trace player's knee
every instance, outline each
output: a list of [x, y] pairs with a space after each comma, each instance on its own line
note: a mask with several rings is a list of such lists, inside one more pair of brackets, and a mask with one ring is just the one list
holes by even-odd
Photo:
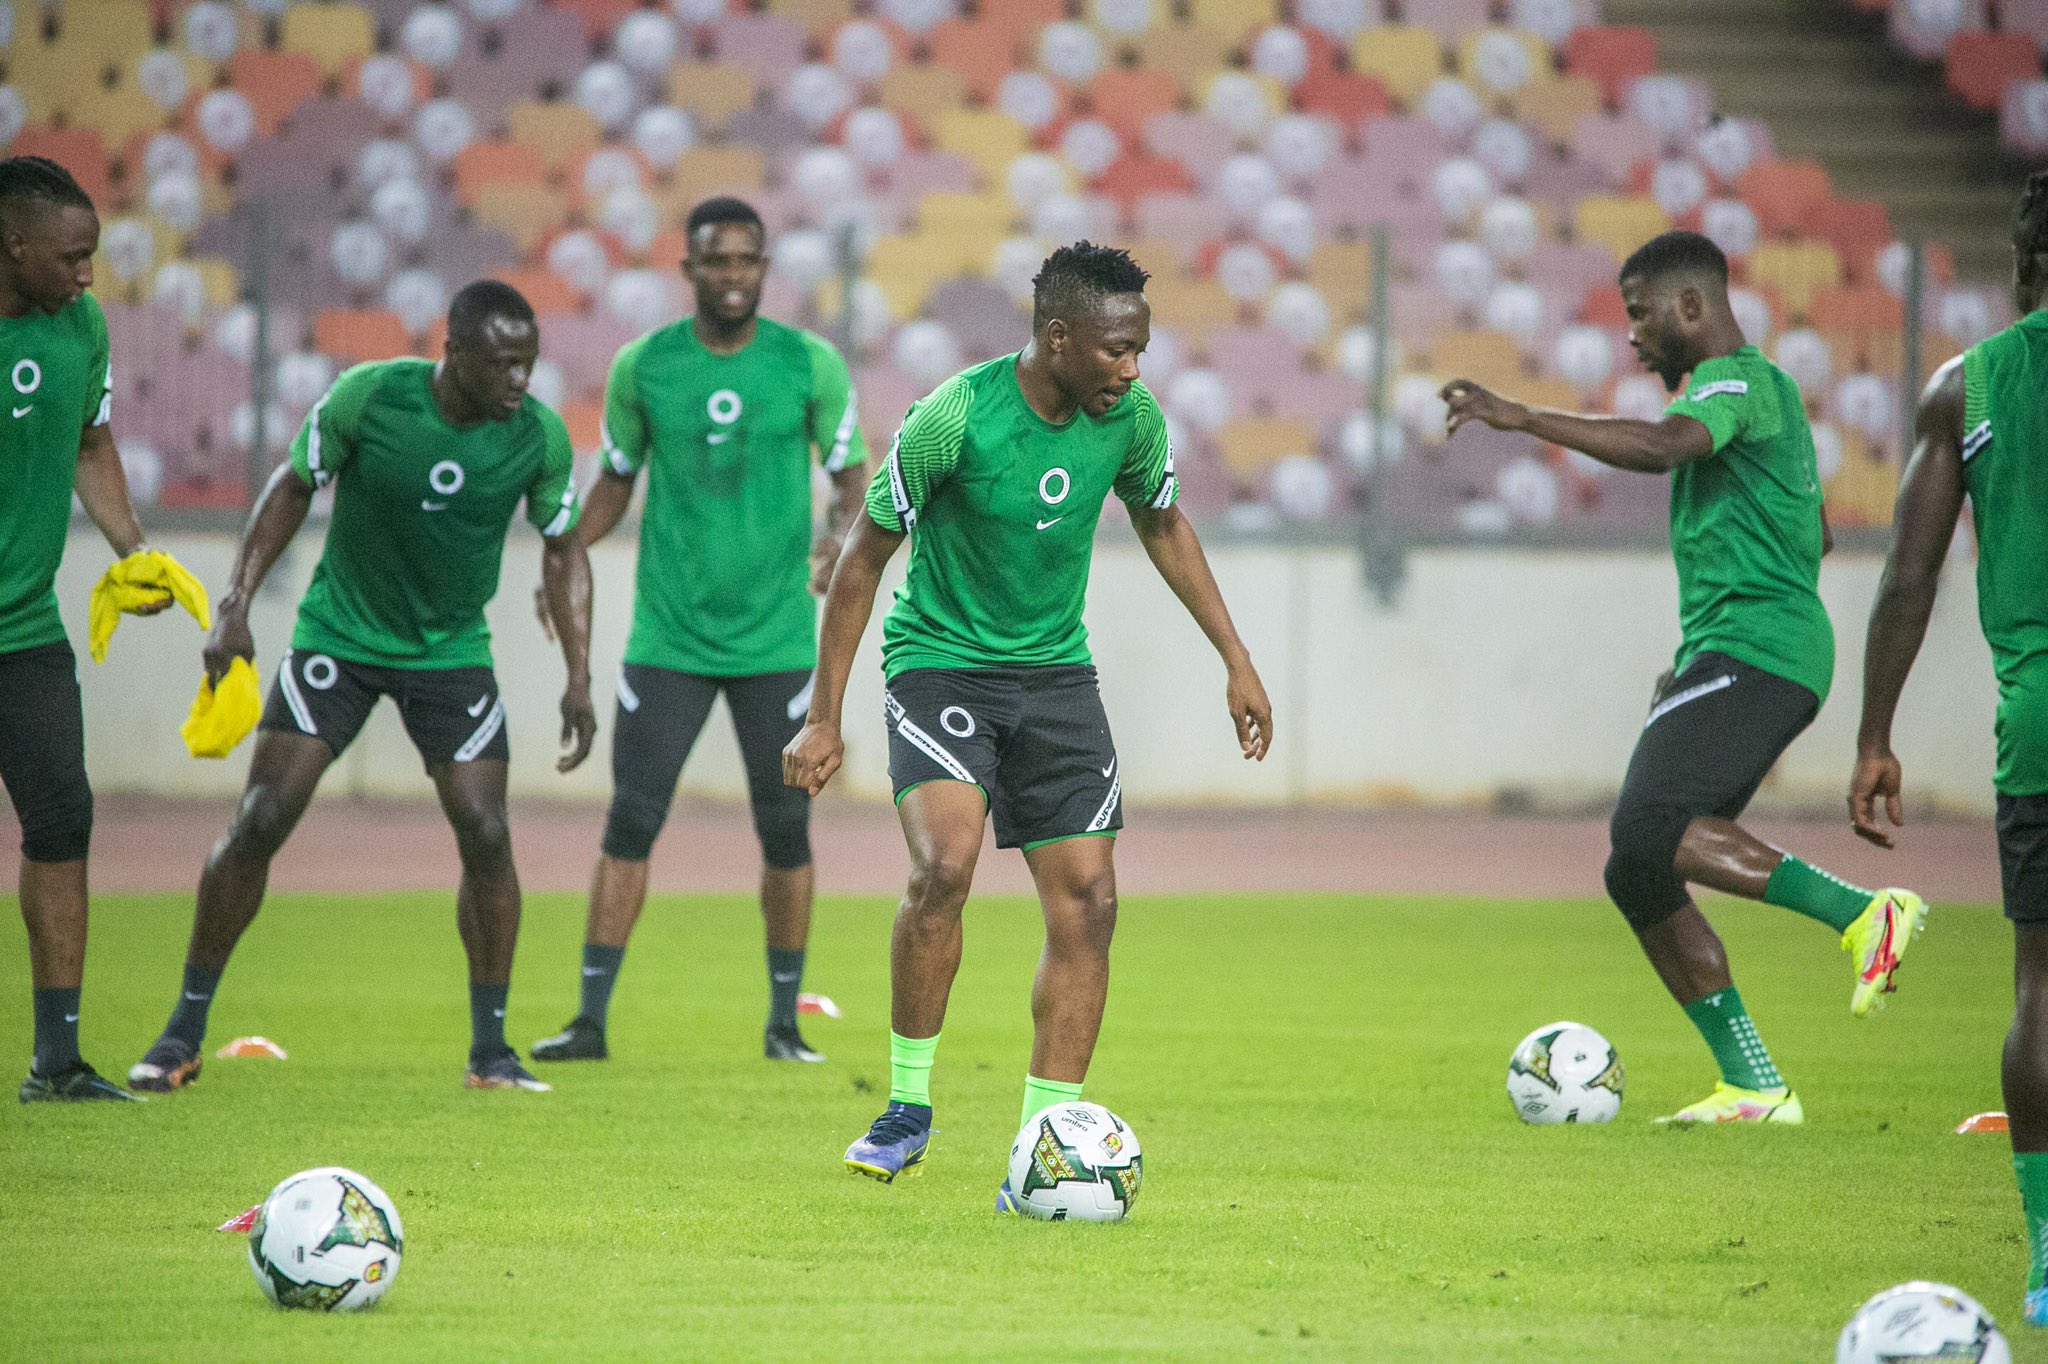
[[1118, 903], [1113, 874], [1103, 873], [1076, 885], [1065, 888], [1062, 894], [1062, 912], [1058, 917], [1069, 947], [1096, 956], [1107, 956], [1116, 923]]
[[620, 787], [615, 792], [608, 815], [602, 845], [605, 854], [616, 859], [635, 862], [647, 860], [667, 815], [667, 804], [627, 787]]
[[913, 868], [905, 901], [906, 908], [914, 914], [923, 917], [951, 918], [957, 916], [965, 902], [971, 885], [973, 861], [971, 853], [940, 850], [919, 860]]
[[280, 849], [296, 822], [296, 812], [285, 803], [274, 789], [264, 786], [253, 786], [245, 793], [225, 842], [227, 850], [241, 857], [267, 861]]
[[40, 790], [18, 810], [21, 827], [21, 855], [27, 861], [47, 863], [73, 862], [87, 857], [93, 824], [93, 794], [82, 771]]
[[1685, 904], [1685, 889], [1674, 870], [1677, 841], [1683, 827], [1683, 817], [1653, 810], [1618, 809], [1610, 825], [1610, 854], [1603, 874], [1608, 894], [1637, 933], [1663, 922]]
[[766, 866], [776, 870], [793, 870], [811, 864], [812, 855], [808, 832], [808, 810], [806, 797], [794, 802], [775, 801], [769, 804], [757, 804], [754, 809], [754, 822]]
[[508, 814], [503, 804], [466, 805], [453, 812], [451, 818], [461, 859], [466, 867], [496, 866], [510, 861], [511, 851]]

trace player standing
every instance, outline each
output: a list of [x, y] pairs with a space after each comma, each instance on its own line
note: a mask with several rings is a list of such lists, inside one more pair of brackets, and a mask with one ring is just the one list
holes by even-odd
[[[962, 946], [962, 915], [989, 815], [1000, 847], [1021, 847], [1038, 889], [1048, 936], [1033, 991], [1034, 1042], [1022, 1116], [1079, 1096], [1103, 1016], [1116, 905], [1112, 840], [1122, 824], [1118, 762], [1090, 660], [1082, 614], [1097, 523], [1112, 491], [1127, 507], [1147, 555], [1226, 662], [1226, 703], [1245, 757], [1263, 760], [1272, 734], [1270, 706], [1191, 527], [1177, 506], [1178, 486], [1163, 416], [1137, 376], [1150, 331], [1143, 272], [1124, 251], [1082, 242], [1053, 252], [1034, 281], [1033, 337], [1021, 352], [962, 371], [911, 408], [842, 553], [827, 596], [816, 688], [805, 727], [785, 753], [786, 781], [816, 794], [842, 765], [841, 711], [846, 681], [884, 566], [907, 536], [913, 542], [908, 574], [883, 625], [891, 778], [912, 865], [892, 936], [891, 1094], [886, 1110], [844, 1156], [848, 1169], [886, 1181], [924, 1158], [931, 1130], [930, 1072]], [[1005, 1180], [997, 1209], [1015, 1210]]]
[[[613, 744], [614, 793], [588, 908], [579, 1012], [561, 1033], [533, 1045], [535, 1061], [605, 1059], [607, 1010], [624, 951], [648, 892], [648, 858], [668, 812], [680, 773], [721, 691], [732, 714], [764, 862], [760, 890], [771, 994], [763, 1051], [770, 1060], [823, 1061], [799, 1034], [797, 1016], [815, 881], [808, 835], [809, 796], [782, 783], [780, 755], [805, 714], [816, 657], [815, 592], [821, 592], [867, 482], [866, 453], [846, 362], [823, 338], [757, 316], [768, 264], [764, 225], [756, 210], [736, 198], [716, 198], [696, 205], [686, 222], [688, 253], [682, 266], [695, 294], [695, 314], [633, 341], [616, 356], [607, 384], [604, 465], [589, 493], [577, 536], [586, 547], [608, 535], [624, 513], [642, 467], [651, 471], [642, 519], [633, 622], [620, 678]], [[811, 453], [814, 447], [834, 490], [827, 527], [812, 541]]]
[[262, 582], [304, 520], [317, 488], [337, 489], [324, 548], [265, 708], [244, 794], [228, 833], [214, 847], [203, 872], [180, 998], [161, 1037], [129, 1074], [133, 1088], [168, 1092], [197, 1078], [208, 1010], [231, 951], [260, 908], [271, 860], [295, 827], [323, 774], [359, 732], [381, 695], [394, 699], [454, 831], [463, 871], [457, 899], [458, 926], [468, 957], [473, 1038], [465, 1081], [470, 1087], [544, 1089], [504, 1041], [503, 1021], [521, 904], [505, 809], [509, 746], [483, 609], [496, 591], [509, 523], [521, 500], [544, 538], [543, 579], [567, 666], [559, 771], [571, 770], [586, 756], [596, 728], [587, 686], [591, 582], [587, 554], [571, 534], [577, 515], [570, 440], [559, 417], [525, 392], [540, 346], [534, 311], [514, 288], [488, 279], [465, 286], [450, 303], [445, 360], [400, 359], [350, 368], [315, 406], [253, 509], [203, 660], [216, 680], [236, 657], [254, 658], [247, 610]]
[[1827, 535], [1810, 430], [1795, 382], [1745, 340], [1728, 304], [1726, 256], [1702, 235], [1674, 231], [1651, 240], [1626, 261], [1618, 276], [1638, 357], [1675, 393], [1689, 373], [1690, 385], [1656, 422], [1566, 414], [1509, 402], [1463, 379], [1444, 387], [1452, 433], [1471, 419], [1581, 451], [1618, 469], [1671, 475], [1671, 537], [1679, 581], [1682, 642], [1635, 748], [1612, 821], [1606, 885], [1663, 982], [1708, 1043], [1723, 1077], [1712, 1093], [1666, 1120], [1802, 1122], [1803, 1108], [1774, 1065], [1733, 984], [1721, 941], [1686, 891], [1688, 882], [1795, 910], [1836, 930], [1854, 966], [1851, 1014], [1861, 1018], [1880, 1006], [1901, 957], [1922, 925], [1927, 906], [1911, 891], [1856, 888], [1756, 838], [1735, 822], [1781, 753], [1815, 717], [1832, 681], [1835, 637], [1816, 587]]
[[2030, 1254], [2024, 1316], [2030, 1325], [2048, 1326], [2048, 1007], [2048, 583], [2041, 568], [2048, 559], [2048, 408], [2048, 310], [2048, 172], [2036, 172], [2028, 181], [2015, 221], [2013, 297], [2022, 319], [1939, 368], [1920, 400], [1913, 448], [1897, 499], [1895, 538], [1869, 624], [1858, 755], [1847, 800], [1856, 833], [1887, 848], [1894, 840], [1880, 825], [1876, 807], [1881, 797], [1891, 825], [1902, 824], [1902, 770], [1889, 742], [1897, 702], [1926, 632], [1942, 566], [1967, 493], [1978, 543], [1978, 610], [1998, 681], [1995, 788], [2004, 909], [2015, 930], [2016, 1007], [2003, 1052], [2002, 1081]]
[[20, 1101], [131, 1100], [135, 1097], [99, 1076], [79, 1053], [78, 1024], [88, 921], [87, 857], [93, 822], [93, 799], [85, 768], [82, 705], [75, 662], [52, 585], [68, 539], [73, 491], [116, 555], [124, 558], [145, 548], [112, 433], [108, 335], [103, 312], [89, 291], [101, 225], [91, 200], [66, 169], [42, 157], [0, 160], [0, 363], [11, 378], [10, 419], [0, 429], [0, 698], [0, 772], [22, 828], [19, 900], [27, 931], [33, 988], [34, 1052]]

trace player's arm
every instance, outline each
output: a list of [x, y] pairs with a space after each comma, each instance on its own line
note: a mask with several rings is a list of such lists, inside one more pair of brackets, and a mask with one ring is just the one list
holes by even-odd
[[1824, 499], [1820, 504], [1819, 513], [1822, 537], [1822, 553], [1823, 557], [1831, 553], [1835, 545], [1832, 529]]
[[801, 336], [811, 360], [813, 393], [809, 408], [810, 436], [832, 486], [823, 527], [818, 532], [809, 555], [811, 593], [825, 595], [843, 544], [862, 511], [870, 480], [867, 445], [859, 423], [857, 401], [843, 356], [825, 340], [805, 331]]
[[827, 506], [826, 523], [814, 542], [810, 556], [810, 590], [816, 595], [823, 595], [829, 587], [836, 563], [851, 529], [861, 519], [866, 489], [872, 473], [864, 459], [858, 464], [840, 469], [830, 474], [832, 494]]
[[1270, 747], [1273, 724], [1268, 696], [1232, 620], [1195, 531], [1176, 504], [1162, 508], [1134, 507], [1130, 509], [1136, 532], [1154, 566], [1218, 652], [1226, 667], [1226, 699], [1244, 757], [1262, 762]]
[[85, 426], [82, 433], [74, 488], [84, 509], [106, 539], [116, 558], [123, 558], [144, 546], [144, 536], [135, 513], [110, 423]]
[[[630, 503], [637, 473], [618, 473], [605, 464], [584, 494], [581, 515], [570, 535], [586, 549], [600, 541], [616, 527]], [[542, 584], [535, 590], [536, 614], [544, 634], [551, 642], [559, 639], [555, 623], [557, 613], [544, 572]]]
[[527, 520], [543, 535], [542, 580], [543, 625], [559, 643], [565, 661], [566, 685], [560, 704], [562, 753], [557, 762], [557, 772], [569, 772], [586, 760], [597, 728], [590, 692], [589, 645], [591, 635], [593, 587], [586, 542], [580, 533], [584, 508], [575, 494], [573, 446], [565, 425], [551, 409], [538, 406], [545, 443], [542, 464], [527, 489]]
[[1863, 703], [1856, 762], [1847, 801], [1852, 824], [1859, 837], [1889, 848], [1894, 839], [1878, 822], [1876, 806], [1881, 797], [1891, 826], [1902, 825], [1902, 768], [1891, 748], [1891, 730], [1899, 697], [1924, 638], [1936, 596], [1939, 576], [1962, 506], [1965, 490], [1962, 453], [1965, 385], [1963, 361], [1959, 356], [1938, 371], [1923, 394], [1916, 417], [1915, 444], [1903, 475], [1895, 511], [1894, 539], [1871, 614], [1866, 641]]
[[249, 605], [273, 566], [303, 523], [313, 500], [314, 487], [290, 461], [275, 468], [252, 511], [236, 554], [228, 591], [216, 603], [214, 624], [201, 654], [208, 677], [217, 682], [235, 658], [254, 659], [254, 644], [247, 620]]
[[1524, 431], [1543, 441], [1577, 450], [1612, 467], [1635, 472], [1666, 473], [1688, 462], [1714, 453], [1715, 438], [1704, 422], [1681, 414], [1668, 414], [1657, 421], [1578, 414], [1533, 407], [1503, 398], [1468, 380], [1458, 379], [1446, 385], [1439, 395], [1448, 406], [1447, 433], [1453, 435], [1468, 421], [1478, 421], [1501, 431]]
[[837, 558], [826, 595], [812, 698], [803, 728], [783, 751], [784, 784], [818, 794], [844, 762], [844, 744], [841, 728], [844, 695], [852, 663], [867, 625], [884, 567], [907, 537], [902, 532], [886, 529], [862, 513]]

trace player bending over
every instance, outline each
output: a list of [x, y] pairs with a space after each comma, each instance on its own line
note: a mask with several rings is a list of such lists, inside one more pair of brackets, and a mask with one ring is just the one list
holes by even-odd
[[473, 1036], [466, 1080], [469, 1087], [544, 1089], [505, 1042], [503, 1021], [521, 904], [505, 809], [509, 746], [483, 609], [496, 591], [509, 523], [523, 498], [529, 521], [544, 535], [543, 576], [569, 675], [561, 705], [564, 772], [584, 760], [595, 734], [587, 661], [591, 591], [587, 552], [570, 533], [577, 519], [570, 441], [559, 417], [525, 392], [540, 345], [534, 312], [516, 289], [489, 279], [464, 286], [450, 303], [445, 360], [401, 359], [352, 367], [317, 403], [253, 509], [203, 660], [209, 676], [219, 678], [234, 658], [255, 656], [247, 609], [268, 572], [304, 521], [317, 488], [335, 485], [326, 542], [266, 705], [244, 793], [229, 831], [213, 849], [199, 883], [196, 916], [180, 994], [163, 1034], [129, 1074], [133, 1088], [165, 1092], [190, 1083], [199, 1074], [208, 1009], [230, 954], [261, 905], [271, 861], [302, 816], [322, 775], [355, 738], [381, 695], [393, 698], [456, 836], [462, 869], [456, 920], [468, 958]]
[[[771, 995], [763, 1049], [769, 1060], [823, 1061], [798, 1032], [797, 1015], [815, 882], [808, 834], [809, 796], [781, 781], [781, 750], [798, 732], [817, 655], [813, 591], [822, 592], [846, 527], [857, 514], [869, 474], [849, 374], [841, 355], [820, 337], [756, 316], [768, 264], [763, 220], [743, 201], [720, 197], [697, 205], [687, 220], [688, 253], [682, 268], [695, 293], [696, 313], [629, 343], [615, 358], [607, 385], [604, 460], [575, 535], [587, 546], [605, 537], [623, 516], [641, 468], [648, 468], [632, 629], [619, 682], [612, 758], [614, 793], [589, 901], [578, 1014], [561, 1033], [533, 1044], [535, 1061], [605, 1058], [607, 1008], [628, 939], [646, 901], [649, 854], [666, 818], [681, 770], [721, 691], [733, 716], [763, 857], [760, 893]], [[812, 544], [812, 447], [835, 487], [828, 527]]]
[[[1150, 332], [1144, 273], [1124, 251], [1082, 243], [1053, 252], [1034, 281], [1033, 337], [1023, 350], [957, 374], [911, 408], [840, 557], [826, 601], [816, 688], [804, 728], [784, 753], [786, 781], [816, 794], [841, 766], [843, 690], [885, 563], [910, 536], [910, 568], [883, 625], [889, 767], [912, 867], [892, 935], [891, 1093], [887, 1109], [844, 1156], [849, 1169], [887, 1181], [925, 1156], [933, 1121], [929, 1077], [962, 947], [962, 916], [989, 816], [1000, 847], [1021, 847], [1041, 898], [1047, 938], [1033, 991], [1034, 1041], [1022, 1115], [1079, 1096], [1103, 1016], [1116, 903], [1112, 840], [1122, 824], [1118, 762], [1090, 660], [1082, 614], [1096, 527], [1111, 492], [1123, 501], [1152, 562], [1226, 662], [1226, 703], [1245, 757], [1263, 759], [1273, 734], [1269, 703], [1190, 526], [1176, 505], [1178, 486], [1163, 416], [1137, 375]], [[996, 1206], [1014, 1211], [1006, 1180]]]
[[1776, 1068], [1733, 985], [1723, 945], [1686, 890], [1688, 882], [1791, 909], [1835, 929], [1853, 962], [1852, 1016], [1875, 1011], [1927, 910], [1922, 898], [1907, 891], [1860, 889], [1763, 842], [1735, 823], [1780, 754], [1815, 717], [1833, 679], [1834, 635], [1815, 586], [1827, 535], [1810, 431], [1795, 382], [1744, 339], [1728, 305], [1726, 260], [1719, 248], [1698, 233], [1672, 232], [1653, 239], [1628, 258], [1619, 277], [1637, 356], [1675, 392], [1689, 373], [1690, 385], [1655, 422], [1575, 415], [1525, 407], [1461, 379], [1444, 387], [1451, 431], [1472, 420], [1576, 449], [1618, 469], [1671, 475], [1671, 539], [1679, 580], [1682, 639], [1671, 673], [1658, 689], [1627, 771], [1612, 822], [1606, 885], [1662, 980], [1705, 1039], [1723, 1076], [1713, 1093], [1663, 1121], [1803, 1121], [1802, 1106]]
[[88, 917], [87, 859], [94, 803], [84, 764], [82, 705], [75, 662], [52, 585], [69, 536], [73, 491], [116, 555], [123, 558], [145, 549], [112, 433], [108, 335], [102, 310], [89, 291], [101, 225], [91, 200], [66, 169], [41, 157], [13, 157], [0, 162], [0, 364], [11, 377], [10, 417], [0, 429], [0, 774], [21, 824], [20, 906], [27, 930], [33, 994], [34, 1051], [20, 1101], [133, 1100], [83, 1061], [77, 1040]]
[[1919, 402], [1915, 439], [1897, 499], [1895, 536], [1867, 636], [1862, 720], [1848, 802], [1856, 833], [1887, 848], [1894, 842], [1877, 817], [1880, 798], [1892, 826], [1902, 824], [1902, 772], [1889, 740], [1897, 702], [1927, 629], [1942, 565], [1967, 493], [1978, 543], [1978, 610], [1998, 681], [1995, 789], [2005, 914], [2015, 923], [2016, 1008], [2003, 1051], [2002, 1082], [2031, 1258], [2024, 1313], [2029, 1325], [2048, 1326], [2048, 1012], [2048, 576], [2048, 481], [2042, 474], [2048, 455], [2048, 310], [2048, 172], [2036, 172], [2028, 182], [2015, 223], [2013, 297], [2022, 319], [1938, 369]]

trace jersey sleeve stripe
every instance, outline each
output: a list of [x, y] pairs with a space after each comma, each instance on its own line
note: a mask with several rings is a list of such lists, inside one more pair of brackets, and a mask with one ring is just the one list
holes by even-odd
[[892, 443], [887, 465], [892, 500], [903, 533], [907, 535], [915, 529], [917, 513], [911, 502], [901, 469], [900, 454], [901, 431]]
[[1708, 383], [1692, 390], [1687, 396], [1688, 401], [1697, 402], [1718, 396], [1727, 395], [1736, 396], [1747, 395], [1749, 387], [1747, 381], [1738, 379], [1726, 379]]
[[307, 467], [316, 488], [324, 487], [331, 481], [332, 475], [324, 466], [322, 460], [322, 417], [332, 394], [331, 388], [314, 406], [307, 418]]
[[1992, 442], [1994, 434], [1990, 420], [1985, 418], [1965, 436], [1961, 446], [1961, 458], [1966, 462], [1979, 453]]
[[1158, 493], [1149, 505], [1152, 510], [1163, 510], [1173, 505], [1177, 498], [1178, 490], [1174, 455], [1170, 433], [1165, 440], [1166, 451]]
[[851, 447], [851, 440], [857, 419], [857, 392], [849, 387], [844, 412], [825, 464], [827, 472], [840, 472], [846, 467]]
[[613, 472], [622, 476], [629, 476], [634, 472], [625, 453], [612, 438], [606, 421], [600, 417], [600, 441], [601, 455], [607, 467]]
[[96, 415], [91, 424], [93, 427], [106, 426], [111, 420], [111, 404], [113, 393], [111, 370], [111, 359], [105, 368], [105, 383]]

